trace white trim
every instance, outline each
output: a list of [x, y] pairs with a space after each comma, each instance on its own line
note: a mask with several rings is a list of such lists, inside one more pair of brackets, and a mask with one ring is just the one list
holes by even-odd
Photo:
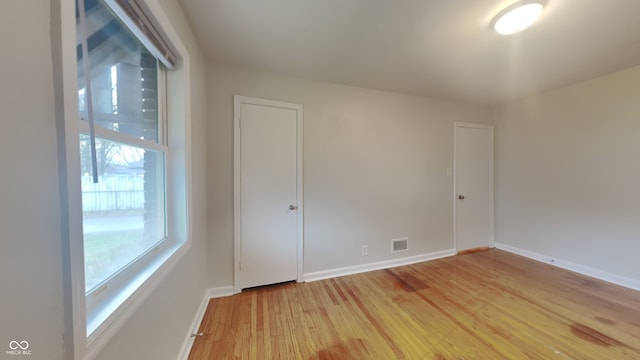
[[[95, 125], [94, 131], [96, 138], [100, 138], [115, 142], [118, 142], [123, 144], [165, 153], [168, 151], [168, 147], [162, 143], [159, 142], [164, 139], [160, 138], [157, 143], [151, 140], [146, 140], [133, 137], [127, 134], [105, 128], [99, 125]], [[80, 133], [89, 134], [89, 125], [88, 121], [80, 121], [78, 125]], [[159, 133], [167, 132], [166, 128], [167, 124], [164, 124], [158, 128]], [[158, 72], [158, 78], [165, 76]], [[159, 96], [159, 103], [163, 102]], [[161, 112], [162, 108], [159, 108], [159, 112]]]
[[297, 207], [297, 282], [304, 282], [303, 266], [304, 262], [303, 255], [304, 234], [303, 223], [304, 202], [303, 201], [303, 106], [300, 104], [257, 98], [235, 95], [234, 98], [234, 110], [233, 114], [234, 118], [234, 151], [233, 155], [234, 179], [234, 292], [238, 293], [242, 291], [241, 268], [242, 238], [241, 183], [241, 133], [240, 129], [241, 113], [241, 108], [242, 104], [248, 104], [289, 109], [297, 111], [297, 161], [296, 165], [297, 169]]
[[232, 296], [234, 293], [234, 286], [221, 286], [223, 287], [209, 288], [206, 292], [206, 297], [210, 299], [213, 298], [219, 298], [223, 297]]
[[397, 259], [359, 265], [308, 273], [304, 275], [304, 280], [309, 282], [314, 281], [343, 276], [396, 267], [447, 257], [454, 256], [456, 253], [455, 249], [451, 249]]
[[611, 273], [583, 265], [541, 254], [527, 250], [496, 242], [494, 246], [498, 249], [513, 253], [525, 257], [541, 262], [545, 263], [578, 273], [587, 276], [625, 287], [640, 291], [640, 280], [635, 279]]
[[176, 360], [188, 360], [189, 355], [195, 339], [192, 335], [197, 332], [203, 319], [210, 299], [206, 295], [202, 300], [192, 322], [188, 332], [179, 352]]
[[146, 253], [129, 266], [124, 268], [110, 279], [86, 294], [85, 304], [87, 311], [87, 331], [89, 342], [97, 335], [93, 333], [100, 328], [105, 321], [115, 313], [119, 312], [118, 308], [125, 303], [128, 296], [135, 296], [136, 291], [157, 270], [177, 252], [183, 243], [173, 240], [165, 239], [159, 244], [153, 247]]
[[[70, 297], [71, 305], [71, 324], [67, 324], [65, 319], [65, 332], [70, 326], [72, 334], [65, 334], [65, 345], [68, 345], [67, 335], [71, 337], [72, 345], [70, 349], [65, 350], [65, 356], [74, 359], [84, 359], [86, 347], [86, 318], [85, 305], [84, 250], [82, 224], [81, 186], [80, 181], [80, 159], [78, 141], [79, 130], [77, 77], [76, 40], [75, 0], [57, 0], [52, 3], [52, 11], [58, 11], [59, 23], [55, 21], [56, 28], [52, 27], [52, 31], [59, 31], [56, 35], [52, 34], [52, 41], [59, 41], [59, 53], [52, 49], [54, 56], [53, 70], [54, 76], [55, 92], [59, 96], [56, 100], [56, 118], [57, 126], [61, 127], [58, 131], [59, 147], [63, 148], [65, 159], [59, 159], [61, 168], [60, 172], [65, 176], [64, 181], [61, 185], [61, 201], [63, 205], [61, 226], [66, 228], [61, 230], [68, 235], [68, 254], [63, 255], [65, 279], [69, 278], [69, 286], [65, 285], [65, 300]], [[52, 25], [53, 18], [57, 14], [52, 14]], [[57, 48], [54, 43], [53, 49]]]
[[141, 285], [99, 326], [87, 340], [86, 352], [84, 359], [86, 360], [95, 358], [109, 341], [122, 327], [165, 278], [184, 255], [190, 247], [191, 243], [182, 244], [170, 254], [166, 260], [160, 259], [162, 263], [155, 269], [145, 282]]
[[187, 360], [189, 356], [193, 343], [194, 338], [191, 334], [197, 333], [206, 312], [210, 299], [230, 296], [234, 294], [234, 286], [225, 286], [223, 287], [211, 288], [206, 291], [204, 296], [196, 313], [180, 351], [177, 357], [177, 360]]
[[303, 110], [303, 105], [297, 105], [295, 108], [297, 112], [297, 161], [296, 168], [297, 172], [296, 176], [297, 180], [297, 202], [296, 206], [298, 206], [297, 213], [297, 248], [298, 252], [297, 261], [297, 282], [303, 282], [304, 274], [304, 263], [303, 258], [304, 254], [303, 250], [304, 248], [304, 215], [303, 183], [303, 127], [304, 123]]
[[490, 235], [489, 246], [490, 248], [495, 247], [495, 243], [494, 224], [495, 220], [494, 213], [494, 188], [495, 184], [494, 179], [494, 158], [495, 154], [494, 147], [494, 127], [490, 125], [460, 122], [454, 122], [454, 153], [453, 176], [453, 235], [454, 249], [458, 251], [457, 236], [457, 216], [458, 192], [457, 187], [458, 137], [458, 128], [465, 128], [486, 129], [490, 130], [492, 149], [492, 155], [490, 159], [490, 180], [491, 184], [489, 197], [490, 201]]
[[233, 131], [234, 137], [233, 144], [234, 148], [233, 157], [233, 169], [234, 173], [233, 177], [234, 217], [234, 231], [233, 235], [234, 239], [234, 262], [233, 266], [234, 272], [234, 293], [241, 293], [241, 288], [240, 261], [242, 250], [241, 244], [242, 234], [241, 208], [240, 207], [241, 201], [240, 197], [241, 193], [240, 187], [241, 169], [240, 164], [241, 142], [240, 122], [241, 114], [241, 103], [238, 96], [234, 96], [234, 109], [233, 113], [234, 119], [234, 126]]

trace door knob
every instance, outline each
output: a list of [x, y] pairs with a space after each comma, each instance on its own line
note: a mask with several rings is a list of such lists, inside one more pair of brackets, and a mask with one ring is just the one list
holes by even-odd
[[293, 205], [289, 205], [289, 210], [297, 210], [298, 208], [298, 206]]
[[465, 197], [464, 195], [460, 195], [459, 194], [458, 199], [462, 200], [466, 198]]

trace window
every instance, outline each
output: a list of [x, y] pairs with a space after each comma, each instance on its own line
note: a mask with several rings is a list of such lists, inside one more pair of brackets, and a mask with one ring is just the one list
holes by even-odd
[[[134, 25], [141, 19], [130, 20], [133, 13], [145, 10], [140, 0], [76, 0], [77, 59], [77, 111], [79, 115], [77, 146], [80, 162], [79, 172], [82, 206], [84, 288], [86, 323], [86, 335], [90, 336], [186, 241], [187, 235], [177, 233], [185, 229], [186, 209], [184, 165], [187, 160], [172, 156], [169, 132], [170, 123], [164, 107], [167, 103], [167, 58], [159, 55], [165, 53], [167, 49], [158, 51], [158, 32], [148, 22], [142, 31]], [[145, 36], [149, 29], [154, 30], [151, 40]], [[183, 134], [184, 129], [177, 128], [175, 134]], [[173, 167], [169, 167], [169, 159], [173, 159]], [[172, 143], [186, 143], [184, 139]], [[174, 60], [168, 62], [173, 67]]]

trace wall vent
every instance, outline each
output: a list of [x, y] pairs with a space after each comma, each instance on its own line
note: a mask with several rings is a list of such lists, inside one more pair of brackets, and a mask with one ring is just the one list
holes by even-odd
[[393, 253], [407, 251], [408, 249], [408, 238], [399, 238], [395, 239], [391, 239], [391, 252]]

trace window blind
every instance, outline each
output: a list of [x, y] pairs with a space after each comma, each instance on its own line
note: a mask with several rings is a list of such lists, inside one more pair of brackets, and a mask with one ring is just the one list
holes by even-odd
[[105, 0], [105, 4], [116, 14], [136, 37], [143, 43], [150, 53], [160, 60], [167, 68], [171, 70], [175, 69], [178, 65], [179, 58], [175, 49], [164, 32], [158, 29], [160, 29], [143, 0]]

